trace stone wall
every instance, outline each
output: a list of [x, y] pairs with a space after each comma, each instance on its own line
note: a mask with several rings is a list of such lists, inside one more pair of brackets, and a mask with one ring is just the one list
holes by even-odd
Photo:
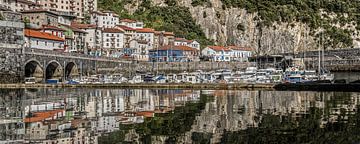
[[22, 49], [20, 48], [0, 48], [0, 83], [16, 83], [20, 81], [22, 81], [23, 69], [23, 57], [21, 54]]

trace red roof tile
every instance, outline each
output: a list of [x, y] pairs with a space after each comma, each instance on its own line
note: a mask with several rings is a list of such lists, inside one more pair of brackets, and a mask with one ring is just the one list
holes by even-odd
[[207, 47], [215, 51], [229, 51], [231, 50], [227, 48], [222, 46], [209, 46]]
[[115, 28], [106, 28], [102, 31], [105, 33], [123, 33], [123, 31], [119, 29]]
[[253, 49], [249, 47], [245, 47], [233, 46], [228, 46], [227, 48], [234, 50], [245, 51], [252, 51]]
[[120, 22], [134, 23], [137, 22], [135, 20], [127, 19], [121, 19]]
[[120, 29], [131, 31], [135, 31], [136, 29], [126, 26], [120, 25], [116, 26], [120, 28], [122, 28]]
[[190, 43], [194, 41], [192, 40], [188, 40], [184, 38], [175, 38], [175, 41], [181, 42], [185, 42]]
[[24, 121], [25, 123], [40, 122], [53, 117], [57, 115], [58, 113], [63, 112], [65, 111], [62, 109], [59, 110], [55, 110], [42, 112], [35, 112], [33, 117], [28, 118], [24, 118]]
[[148, 28], [140, 28], [142, 29], [137, 29], [135, 30], [139, 33], [153, 33], [156, 31], [154, 29]]
[[30, 37], [38, 38], [43, 39], [58, 41], [63, 41], [65, 40], [61, 38], [45, 32], [35, 31], [36, 30], [25, 29], [25, 36]]

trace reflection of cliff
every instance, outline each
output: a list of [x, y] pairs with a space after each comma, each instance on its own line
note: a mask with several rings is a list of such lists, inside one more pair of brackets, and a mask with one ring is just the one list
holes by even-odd
[[[218, 91], [214, 93], [215, 97], [215, 101], [207, 104], [205, 110], [196, 119], [196, 123], [192, 126], [192, 130], [187, 133], [185, 137], [183, 137], [182, 142], [190, 142], [193, 138], [192, 136], [194, 132], [205, 134], [212, 134], [211, 142], [215, 143], [219, 142], [223, 136], [225, 131], [236, 131], [245, 130], [252, 127], [259, 127], [264, 116], [273, 115], [277, 117], [284, 116], [288, 116], [296, 118], [309, 113], [310, 108], [315, 107], [323, 110], [326, 106], [325, 101], [333, 101], [335, 97], [333, 93], [324, 94], [311, 92], [278, 92], [272, 91], [264, 92], [234, 91]], [[337, 109], [342, 108], [348, 109], [345, 111], [354, 111], [354, 107], [356, 107], [358, 100], [350, 104], [344, 103], [344, 99], [341, 99], [342, 101], [332, 108], [328, 109], [327, 116], [325, 116], [325, 112], [320, 116], [326, 121], [334, 121], [337, 117]], [[350, 97], [351, 100], [360, 98], [357, 95]]]

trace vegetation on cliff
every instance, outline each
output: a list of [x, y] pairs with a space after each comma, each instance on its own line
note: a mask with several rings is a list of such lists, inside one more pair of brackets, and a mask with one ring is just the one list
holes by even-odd
[[158, 30], [170, 31], [174, 32], [177, 37], [183, 37], [189, 39], [194, 39], [200, 42], [203, 46], [213, 44], [213, 42], [206, 38], [206, 37], [200, 26], [199, 26], [191, 16], [191, 14], [188, 8], [177, 5], [177, 0], [165, 0], [165, 2], [168, 6], [167, 7], [155, 6], [153, 5], [151, 0], [142, 0], [142, 1], [136, 11], [132, 15], [123, 7], [128, 4], [131, 5], [133, 4], [131, 0], [99, 0], [99, 8], [106, 10], [111, 10], [119, 14], [121, 18], [129, 18], [139, 20], [144, 22], [146, 26]]
[[[321, 37], [324, 37], [324, 47], [350, 47], [353, 43], [352, 35], [354, 34], [354, 29], [360, 30], [360, 4], [359, 0], [344, 0], [340, 1], [334, 0], [291, 0], [271, 0], [267, 1], [259, 0], [220, 0], [222, 3], [222, 9], [225, 10], [229, 8], [243, 8], [249, 13], [256, 13], [259, 15], [253, 19], [259, 22], [257, 27], [260, 29], [266, 27], [270, 27], [282, 22], [289, 23], [289, 26], [294, 26], [293, 22], [300, 22], [306, 24], [310, 27], [310, 34], [314, 36], [319, 42]], [[126, 5], [135, 6], [137, 1], [127, 0], [99, 0], [99, 5], [101, 9], [114, 11], [119, 14], [122, 18], [131, 18], [144, 21], [147, 27], [152, 27], [158, 30], [174, 31], [177, 37], [184, 37], [188, 39], [194, 39], [199, 40], [202, 45], [213, 44], [213, 42], [206, 38], [200, 26], [196, 24], [195, 20], [192, 18], [188, 8], [178, 4], [178, 0], [163, 0], [169, 6], [156, 6], [152, 4], [152, 0], [139, 0], [140, 5], [132, 16], [124, 7]], [[200, 6], [212, 7], [210, 0], [192, 0], [191, 4], [193, 7]], [[237, 29], [243, 31], [247, 28], [242, 24], [237, 26]], [[221, 18], [221, 14], [217, 9], [216, 17]], [[207, 16], [205, 10], [202, 15]]]
[[[234, 7], [246, 9], [248, 13], [258, 13], [259, 17], [255, 19], [259, 21], [260, 27], [269, 26], [277, 22], [285, 22], [289, 23], [296, 22], [301, 22], [310, 26], [312, 34], [317, 37], [324, 35], [325, 39], [325, 47], [335, 47], [339, 45], [350, 46], [352, 45], [352, 31], [345, 27], [348, 24], [356, 23], [357, 25], [356, 29], [360, 31], [360, 1], [356, 0], [344, 0], [340, 1], [336, 0], [290, 0], [273, 0], [269, 1], [255, 0], [221, 0], [223, 4], [223, 9]], [[315, 35], [315, 30], [319, 28], [322, 28], [325, 32]]]

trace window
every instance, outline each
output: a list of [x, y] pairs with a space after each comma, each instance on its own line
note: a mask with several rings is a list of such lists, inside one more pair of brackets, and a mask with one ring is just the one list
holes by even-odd
[[36, 44], [37, 45], [39, 45], [39, 41], [37, 39]]
[[45, 42], [45, 46], [47, 46], [47, 42]]
[[53, 47], [55, 47], [55, 42], [53, 42]]

